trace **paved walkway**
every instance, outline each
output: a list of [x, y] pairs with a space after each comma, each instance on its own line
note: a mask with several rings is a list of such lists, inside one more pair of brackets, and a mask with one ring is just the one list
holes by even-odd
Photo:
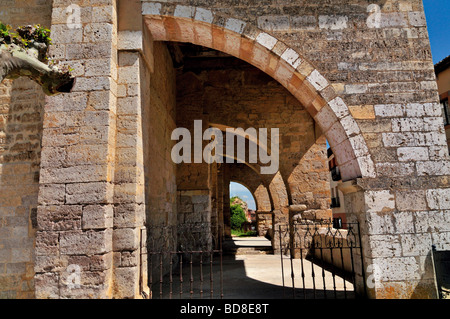
[[[324, 298], [323, 285], [322, 268], [306, 260], [303, 260], [303, 268], [305, 272], [305, 289], [303, 289], [303, 283], [301, 275], [301, 264], [300, 260], [293, 260], [294, 278], [294, 290], [291, 275], [291, 261], [289, 257], [283, 256], [284, 278], [282, 275], [281, 256], [277, 255], [263, 255], [237, 255], [234, 259], [230, 258], [225, 258], [223, 262], [223, 278], [225, 278], [223, 287], [224, 293], [224, 298], [273, 299], [278, 299], [293, 298], [293, 293], [295, 293], [295, 298], [303, 298], [305, 293], [307, 298], [314, 298], [314, 285], [316, 290], [316, 298]], [[324, 270], [325, 278], [325, 286], [327, 290], [327, 296], [331, 298], [334, 294], [333, 287], [334, 286], [332, 273]], [[335, 277], [335, 281], [338, 298], [344, 298], [344, 280], [339, 277]], [[346, 290], [353, 290], [353, 285], [349, 282], [345, 280]], [[314, 269], [315, 280], [313, 280], [312, 273]], [[352, 297], [354, 293], [349, 293], [347, 297]], [[283, 288], [283, 277], [284, 279], [285, 288]]]

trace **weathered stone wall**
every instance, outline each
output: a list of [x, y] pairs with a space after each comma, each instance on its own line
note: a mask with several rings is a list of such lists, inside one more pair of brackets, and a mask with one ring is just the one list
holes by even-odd
[[150, 105], [149, 109], [145, 111], [146, 115], [143, 120], [143, 127], [148, 130], [144, 136], [144, 140], [147, 144], [145, 150], [146, 189], [147, 223], [150, 225], [172, 225], [176, 224], [177, 216], [177, 204], [176, 165], [171, 158], [171, 150], [175, 143], [171, 138], [172, 131], [176, 128], [176, 114], [175, 116], [176, 107], [175, 71], [173, 67], [171, 58], [165, 45], [159, 42], [155, 42], [153, 47], [154, 63], [154, 70], [150, 75], [150, 88], [149, 92], [150, 100]]
[[[450, 69], [448, 66], [447, 69], [441, 70], [436, 68], [436, 72], [438, 91], [441, 102], [447, 101], [448, 104], [448, 102], [450, 94]], [[447, 144], [450, 148], [450, 126], [448, 123], [445, 127], [446, 134], [447, 140]], [[445, 61], [444, 64], [445, 66]]]
[[[132, 230], [129, 238], [123, 235], [131, 232], [123, 224], [113, 231], [113, 224], [121, 219], [116, 217], [132, 197], [129, 191], [126, 195], [114, 191], [114, 170], [116, 158], [116, 143], [119, 148], [123, 135], [116, 134], [116, 114], [122, 111], [117, 105], [117, 22], [115, 1], [106, 1], [95, 1], [86, 5], [79, 1], [73, 2], [81, 7], [81, 26], [75, 27], [67, 24], [67, 1], [54, 1], [52, 15], [52, 39], [54, 44], [50, 53], [57, 59], [70, 64], [76, 71], [77, 81], [72, 93], [60, 95], [47, 99], [44, 118], [42, 158], [47, 160], [41, 165], [39, 203], [37, 218], [35, 282], [37, 298], [107, 298], [113, 296], [126, 297], [135, 295], [135, 282], [131, 279], [140, 274], [134, 267], [119, 268], [118, 249], [134, 251], [137, 239]], [[113, 206], [115, 198], [121, 198], [123, 205]], [[120, 184], [117, 189], [121, 191], [129, 185]]]
[[13, 82], [9, 88], [5, 87], [1, 89], [5, 94], [0, 105], [1, 111], [0, 132], [1, 138], [0, 151], [0, 221], [0, 263], [1, 267], [0, 276], [0, 295], [9, 298], [29, 298], [34, 296], [34, 243], [36, 227], [37, 205], [37, 199], [39, 188], [39, 178], [43, 108], [44, 110], [43, 95], [38, 86], [29, 80], [19, 79]]
[[239, 183], [243, 185], [250, 191], [254, 198], [257, 206], [256, 209], [260, 211], [271, 211], [271, 200], [269, 194], [265, 185], [264, 184], [260, 174], [256, 172], [246, 164], [241, 164], [238, 163], [234, 164], [227, 164], [229, 173], [228, 176], [229, 182], [235, 182]]
[[264, 184], [264, 181], [259, 173], [255, 172], [251, 167], [245, 164], [237, 164], [226, 164], [228, 169], [228, 182], [237, 182], [247, 187], [254, 197], [256, 204], [256, 219], [258, 235], [261, 236], [265, 236], [269, 230], [273, 228], [272, 222], [273, 216], [272, 201], [268, 189]]
[[[354, 191], [346, 193], [346, 205], [353, 218], [361, 222], [365, 268], [373, 264], [382, 271], [373, 273], [376, 284], [369, 290], [372, 297], [389, 298], [434, 297], [434, 288], [430, 258], [431, 243], [446, 251], [450, 248], [449, 203], [449, 187], [450, 164], [421, 0], [324, 1], [206, 1], [202, 0], [144, 1], [142, 12], [139, 1], [129, 1], [129, 23], [120, 22], [120, 32], [128, 26], [140, 36], [141, 46], [131, 48], [138, 64], [118, 66], [117, 49], [129, 51], [130, 38], [125, 35], [117, 41], [116, 0], [69, 2], [81, 6], [81, 28], [67, 28], [67, 1], [52, 1], [52, 55], [72, 65], [78, 78], [74, 92], [47, 100], [44, 117], [37, 217], [35, 281], [36, 296], [40, 298], [83, 297], [136, 297], [143, 288], [142, 264], [135, 262], [142, 256], [143, 220], [145, 185], [141, 114], [144, 92], [139, 88], [146, 76], [134, 77], [148, 61], [143, 59], [142, 40], [151, 38], [141, 28], [141, 14], [147, 15], [146, 24], [155, 40], [192, 42], [232, 54], [260, 68], [287, 88], [311, 125], [305, 132], [314, 132], [310, 147], [322, 136], [313, 127], [314, 120], [328, 140], [338, 161], [345, 181], [358, 178]], [[2, 1], [0, 16], [44, 24], [49, 15], [50, 1]], [[280, 211], [278, 223], [286, 218], [288, 208], [298, 196], [284, 171], [274, 177], [269, 185], [274, 211]], [[31, 289], [18, 288], [17, 274], [31, 274], [18, 265], [9, 267], [3, 264], [2, 279], [12, 286], [7, 295], [27, 295]], [[32, 210], [33, 200], [2, 208], [2, 220], [12, 221], [7, 214], [20, 212], [19, 205]], [[219, 175], [217, 206], [226, 211], [224, 176]], [[81, 285], [74, 290], [69, 285], [74, 271], [81, 276]], [[25, 216], [16, 230], [26, 239], [34, 231], [24, 232]], [[2, 101], [9, 101], [13, 93], [1, 86]], [[298, 130], [292, 116], [295, 112], [288, 115], [285, 124]], [[127, 153], [131, 162], [123, 167], [122, 161]], [[136, 90], [123, 94], [124, 85]], [[246, 122], [237, 117], [231, 126]], [[12, 251], [2, 247], [0, 257]], [[276, 110], [269, 118], [281, 119]], [[289, 140], [293, 150], [297, 147], [290, 135]], [[210, 180], [206, 169], [203, 181]], [[19, 21], [4, 21], [14, 24], [24, 24]], [[222, 96], [220, 91], [212, 100]], [[286, 167], [288, 173], [295, 167]], [[194, 189], [211, 189], [203, 186]], [[11, 231], [3, 226], [2, 231]]]
[[[35, 252], [34, 248], [36, 227], [37, 201], [39, 186], [39, 175], [41, 156], [41, 149], [42, 127], [45, 99], [41, 88], [33, 82], [24, 78], [13, 80], [5, 81], [0, 84], [0, 234], [0, 298], [34, 298], [34, 264]], [[29, 1], [1, 0], [0, 5], [0, 22], [16, 27], [29, 24], [39, 24], [50, 27], [52, 1]]]

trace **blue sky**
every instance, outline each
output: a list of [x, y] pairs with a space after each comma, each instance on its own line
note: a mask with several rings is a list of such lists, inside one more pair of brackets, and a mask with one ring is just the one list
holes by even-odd
[[247, 188], [240, 184], [239, 183], [231, 182], [230, 185], [230, 198], [234, 196], [239, 196], [242, 200], [246, 202], [250, 210], [251, 209], [256, 210], [256, 204], [254, 199], [251, 193]]
[[423, 0], [427, 22], [433, 60], [435, 64], [450, 55], [450, 26], [449, 22], [450, 18], [450, 0]]

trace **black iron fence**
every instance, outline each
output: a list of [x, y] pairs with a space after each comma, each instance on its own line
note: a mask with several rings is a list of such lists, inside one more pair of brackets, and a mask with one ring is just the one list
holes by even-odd
[[[281, 262], [281, 268], [283, 280], [283, 288], [291, 288], [292, 298], [352, 298], [359, 297], [365, 293], [365, 278], [359, 224], [355, 223], [343, 223], [340, 229], [333, 228], [333, 220], [300, 220], [290, 225], [278, 225]], [[288, 270], [290, 274], [290, 283], [285, 280], [285, 274]], [[360, 294], [356, 294], [355, 286], [362, 287]]]
[[184, 224], [172, 226], [148, 226], [148, 240], [147, 244], [149, 277], [150, 299], [190, 298], [195, 299], [209, 298], [214, 299], [223, 298], [222, 244], [220, 230], [212, 228], [209, 223], [197, 223], [193, 224]]
[[[300, 220], [290, 225], [277, 225], [278, 248], [280, 252], [283, 298], [327, 299], [354, 298], [364, 296], [366, 280], [364, 272], [359, 223], [342, 223], [342, 229], [333, 228], [333, 220]], [[221, 231], [207, 223], [173, 225], [169, 226], [148, 226], [148, 239], [147, 243], [150, 299], [166, 299], [181, 298], [204, 299], [202, 298], [219, 299], [224, 298], [224, 281], [222, 235]]]

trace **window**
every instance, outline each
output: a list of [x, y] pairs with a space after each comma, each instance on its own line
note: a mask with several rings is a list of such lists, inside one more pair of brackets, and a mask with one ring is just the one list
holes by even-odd
[[339, 208], [340, 206], [340, 202], [339, 195], [337, 187], [335, 188], [331, 188], [331, 208]]
[[450, 125], [450, 113], [448, 105], [448, 99], [441, 101], [441, 105], [443, 110], [444, 121], [444, 125]]

